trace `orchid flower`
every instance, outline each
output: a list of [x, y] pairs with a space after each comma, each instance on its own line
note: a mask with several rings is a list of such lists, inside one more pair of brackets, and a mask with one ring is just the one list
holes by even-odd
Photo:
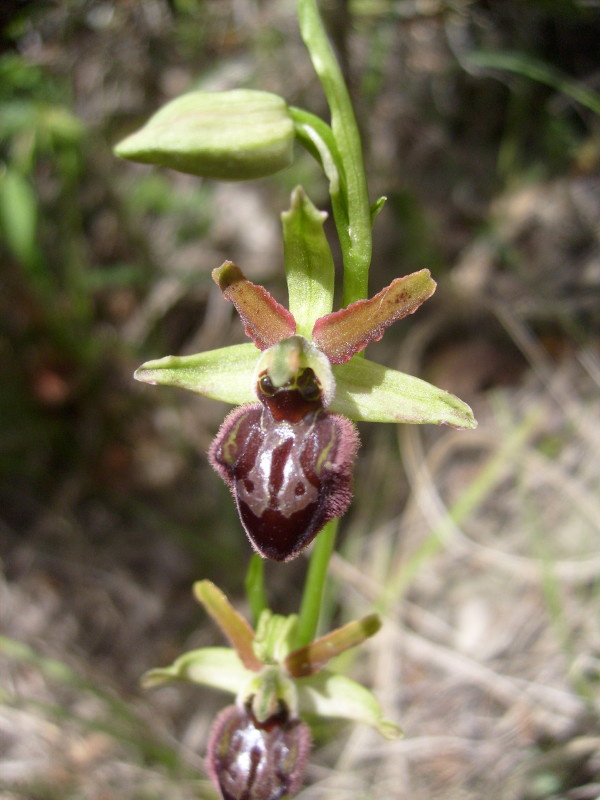
[[422, 380], [358, 356], [369, 343], [380, 340], [386, 327], [415, 311], [437, 288], [427, 268], [397, 279], [368, 300], [361, 300], [333, 313], [333, 261], [322, 227], [326, 216], [314, 207], [300, 186], [293, 193], [290, 211], [282, 214], [290, 311], [277, 302], [264, 287], [251, 283], [230, 260], [213, 271], [213, 279], [237, 309], [251, 342], [187, 356], [170, 356], [144, 363], [135, 373], [135, 378], [146, 383], [177, 386], [211, 398], [241, 405], [226, 418], [210, 449], [210, 461], [232, 491], [243, 526], [254, 549], [263, 556], [280, 561], [290, 560], [306, 547], [329, 520], [344, 514], [351, 500], [352, 471], [359, 440], [353, 421], [447, 424], [457, 428], [472, 428], [476, 425], [470, 408], [458, 398]]
[[224, 798], [263, 800], [291, 795], [299, 790], [311, 743], [310, 729], [301, 716], [349, 719], [370, 725], [386, 738], [393, 739], [401, 735], [400, 727], [384, 718], [378, 701], [372, 693], [351, 679], [326, 668], [329, 661], [341, 653], [360, 644], [379, 630], [381, 622], [376, 614], [351, 622], [300, 648], [293, 647], [296, 616], [283, 617], [263, 610], [255, 632], [212, 582], [204, 580], [194, 584], [194, 594], [228, 639], [232, 647], [210, 647], [193, 650], [181, 655], [171, 666], [151, 670], [144, 676], [143, 685], [151, 688], [177, 679], [213, 687], [236, 695], [236, 705], [226, 707], [215, 720], [207, 751], [207, 771]]

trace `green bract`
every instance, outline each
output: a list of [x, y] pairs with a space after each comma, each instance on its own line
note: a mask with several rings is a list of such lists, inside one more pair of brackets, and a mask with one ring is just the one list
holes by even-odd
[[285, 102], [281, 97], [268, 92], [241, 89], [222, 92], [208, 92], [196, 91], [183, 95], [168, 103], [150, 118], [144, 127], [129, 136], [116, 146], [115, 153], [125, 159], [167, 167], [183, 172], [224, 181], [238, 181], [254, 179], [270, 175], [290, 165], [293, 159], [294, 125]]

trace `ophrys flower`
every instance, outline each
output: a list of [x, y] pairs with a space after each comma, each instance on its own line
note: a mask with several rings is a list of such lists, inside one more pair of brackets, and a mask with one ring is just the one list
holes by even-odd
[[[227, 416], [210, 450], [211, 461], [234, 495], [243, 527], [254, 548], [262, 555], [282, 562], [294, 558], [330, 519], [343, 515], [351, 499], [352, 469], [359, 440], [351, 420], [448, 424], [462, 429], [476, 426], [470, 408], [456, 397], [424, 381], [356, 356], [370, 343], [381, 338], [386, 327], [413, 312], [435, 291], [435, 283], [426, 269], [395, 280], [369, 300], [361, 300], [332, 313], [333, 263], [322, 229], [325, 214], [317, 211], [300, 188], [294, 192], [291, 209], [283, 217], [291, 313], [275, 300], [265, 288], [248, 281], [238, 267], [229, 261], [213, 271], [213, 278], [238, 311], [253, 344], [238, 345], [191, 356], [162, 358], [139, 367], [134, 377], [145, 382], [180, 386], [207, 396], [243, 405]], [[301, 259], [297, 257], [302, 237], [310, 243]]]
[[310, 749], [310, 731], [303, 717], [340, 718], [370, 725], [386, 738], [393, 739], [401, 735], [400, 727], [385, 717], [375, 695], [353, 680], [328, 668], [329, 661], [348, 649], [358, 646], [379, 630], [381, 624], [377, 614], [351, 621], [302, 647], [294, 647], [297, 619], [295, 615], [285, 617], [263, 611], [254, 630], [229, 602], [223, 592], [210, 581], [204, 580], [194, 584], [194, 594], [228, 639], [232, 647], [207, 647], [186, 652], [168, 667], [150, 670], [144, 677], [144, 686], [157, 686], [173, 680], [182, 680], [213, 687], [234, 694], [236, 701], [221, 712], [214, 722], [206, 757], [208, 773], [226, 800], [277, 800], [299, 790]]

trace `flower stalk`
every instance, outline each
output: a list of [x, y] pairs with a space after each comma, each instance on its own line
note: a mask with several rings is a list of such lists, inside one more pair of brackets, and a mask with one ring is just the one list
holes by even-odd
[[316, 73], [322, 85], [331, 112], [331, 128], [336, 146], [335, 152], [339, 155], [339, 169], [343, 176], [341, 185], [345, 187], [345, 196], [333, 204], [335, 221], [342, 248], [344, 266], [343, 307], [368, 296], [368, 274], [372, 250], [371, 217], [360, 136], [352, 104], [342, 72], [324, 28], [316, 0], [298, 0], [298, 13], [301, 34], [307, 48]]
[[[477, 426], [470, 408], [459, 399], [424, 381], [362, 358], [365, 347], [381, 338], [388, 326], [417, 310], [437, 288], [427, 268], [399, 277], [368, 300], [368, 273], [371, 261], [373, 220], [386, 199], [369, 204], [359, 130], [343, 75], [323, 26], [316, 0], [297, 0], [300, 30], [330, 108], [330, 123], [269, 93], [247, 90], [218, 93], [192, 92], [167, 104], [143, 128], [116, 147], [119, 156], [220, 180], [246, 180], [269, 175], [291, 164], [295, 138], [318, 160], [326, 177], [343, 259], [342, 309], [333, 311], [335, 274], [332, 254], [323, 227], [327, 214], [317, 209], [300, 186], [293, 191], [290, 208], [281, 215], [289, 309], [277, 302], [265, 288], [249, 281], [238, 266], [227, 260], [212, 272], [213, 279], [239, 314], [250, 342], [188, 356], [169, 356], [144, 363], [134, 374], [140, 382], [178, 387], [238, 406], [225, 419], [209, 451], [210, 462], [231, 491], [242, 526], [254, 551], [246, 576], [246, 588], [254, 629], [210, 580], [194, 584], [195, 596], [222, 631], [231, 646], [203, 648], [181, 655], [171, 666], [147, 672], [143, 685], [154, 686], [176, 678], [232, 692], [236, 702], [217, 717], [208, 747], [207, 769], [225, 800], [277, 800], [298, 791], [310, 747], [310, 732], [302, 716], [340, 717], [372, 725], [387, 739], [400, 735], [399, 727], [384, 718], [378, 702], [367, 689], [328, 668], [331, 658], [361, 644], [381, 627], [374, 614], [317, 637], [329, 563], [340, 519], [351, 503], [353, 466], [359, 443], [354, 421], [444, 424], [467, 429]], [[313, 544], [298, 616], [280, 617], [269, 610], [264, 581], [264, 558], [287, 562]]]
[[300, 607], [296, 643], [298, 647], [308, 644], [317, 634], [330, 558], [335, 548], [338, 524], [338, 519], [332, 519], [325, 527], [317, 539], [311, 554]]

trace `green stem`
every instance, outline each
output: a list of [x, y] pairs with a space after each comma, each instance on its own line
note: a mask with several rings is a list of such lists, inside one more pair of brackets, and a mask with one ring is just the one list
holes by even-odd
[[344, 235], [340, 237], [343, 250], [344, 270], [344, 287], [342, 304], [345, 305], [368, 296], [368, 272], [370, 264], [372, 247], [371, 230], [371, 218], [360, 137], [350, 97], [340, 68], [322, 23], [316, 0], [298, 0], [298, 11], [301, 34], [309, 52], [315, 70], [323, 87], [331, 113], [331, 126], [343, 169], [346, 185], [348, 217], [346, 222], [336, 219], [336, 226], [346, 225]]
[[339, 519], [332, 519], [317, 536], [313, 549], [305, 582], [302, 600], [300, 607], [295, 647], [301, 647], [310, 643], [315, 637], [317, 631], [330, 556], [334, 548]]
[[264, 561], [259, 555], [255, 554], [251, 558], [246, 575], [245, 582], [246, 595], [251, 610], [253, 622], [256, 625], [261, 614], [268, 606], [264, 583]]
[[[319, 159], [329, 180], [334, 217], [342, 249], [344, 266], [343, 306], [368, 297], [368, 277], [372, 248], [372, 223], [360, 137], [350, 97], [340, 68], [322, 23], [316, 0], [298, 0], [298, 11], [301, 34], [310, 55], [315, 70], [324, 90], [331, 114], [331, 128], [313, 115], [294, 110], [294, 119], [299, 138], [311, 153]], [[338, 519], [330, 521], [316, 539], [307, 573], [299, 615], [295, 647], [305, 646], [313, 640], [317, 632], [329, 562], [335, 543]]]
[[325, 174], [329, 181], [329, 190], [334, 218], [340, 242], [342, 253], [349, 252], [351, 244], [349, 233], [349, 223], [347, 201], [347, 191], [344, 167], [330, 126], [319, 117], [301, 109], [290, 107], [289, 111], [294, 121], [297, 139], [305, 148], [321, 165]]

